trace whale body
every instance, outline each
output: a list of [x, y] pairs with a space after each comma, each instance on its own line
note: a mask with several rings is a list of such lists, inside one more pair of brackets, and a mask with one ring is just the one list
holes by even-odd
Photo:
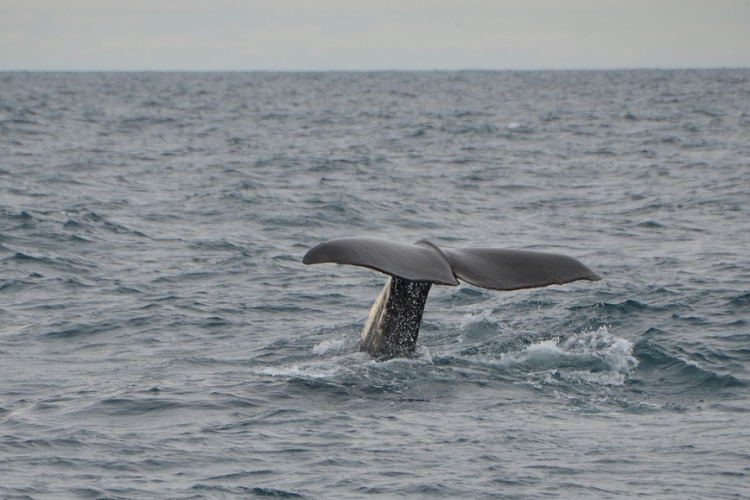
[[366, 267], [390, 276], [388, 281], [373, 305], [362, 332], [360, 349], [375, 355], [405, 355], [415, 349], [427, 296], [432, 285], [457, 286], [460, 280], [482, 288], [504, 291], [542, 287], [582, 280], [596, 281], [602, 279], [598, 274], [573, 257], [543, 252], [494, 248], [471, 248], [441, 249], [429, 241], [421, 240], [413, 245], [366, 237], [331, 239], [312, 248], [303, 257], [303, 264], [335, 263]]

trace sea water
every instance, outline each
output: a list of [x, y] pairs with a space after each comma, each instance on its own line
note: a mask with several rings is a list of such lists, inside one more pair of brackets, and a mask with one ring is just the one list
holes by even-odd
[[[522, 499], [555, 498], [750, 498], [750, 69], [668, 71], [284, 73], [0, 73], [0, 497], [4, 499], [433, 498]], [[554, 252], [574, 256], [601, 274], [604, 280], [513, 292], [434, 286], [427, 302], [417, 351], [412, 356], [379, 359], [358, 351], [359, 330], [387, 277], [369, 270], [335, 265], [303, 266], [303, 253], [322, 240], [365, 235], [409, 243], [425, 238], [444, 248], [491, 246]]]

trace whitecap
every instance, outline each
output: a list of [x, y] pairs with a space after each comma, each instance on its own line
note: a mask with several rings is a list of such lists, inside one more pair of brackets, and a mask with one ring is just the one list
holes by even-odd
[[496, 321], [492, 317], [492, 311], [488, 309], [478, 312], [471, 312], [464, 315], [459, 326], [459, 330], [464, 331], [469, 327], [476, 324], [496, 324]]
[[317, 355], [321, 356], [332, 353], [342, 352], [347, 344], [345, 339], [328, 339], [312, 347], [312, 352]]
[[511, 123], [506, 126], [506, 130], [510, 131], [511, 132], [522, 132], [526, 133], [533, 132], [533, 129], [529, 126], [521, 124], [521, 123], [514, 122], [512, 123]]
[[255, 374], [284, 378], [299, 378], [316, 379], [329, 378], [335, 375], [340, 371], [340, 367], [329, 364], [317, 364], [313, 365], [298, 365], [271, 367], [265, 367], [254, 371]]
[[567, 382], [617, 386], [622, 385], [638, 366], [638, 359], [633, 355], [633, 343], [610, 333], [607, 327], [603, 326], [597, 330], [578, 333], [563, 340], [555, 339], [543, 341], [529, 346], [520, 351], [501, 354], [501, 363], [510, 368], [517, 368], [536, 375], [541, 375], [546, 382], [553, 383], [557, 378]]

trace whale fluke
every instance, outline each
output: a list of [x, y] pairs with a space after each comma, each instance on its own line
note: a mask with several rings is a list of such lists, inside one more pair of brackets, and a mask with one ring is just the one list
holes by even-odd
[[503, 291], [559, 285], [583, 279], [594, 281], [601, 280], [600, 276], [575, 258], [563, 255], [533, 251], [486, 248], [465, 248], [445, 250], [454, 274], [458, 279], [479, 287]]
[[454, 286], [459, 284], [454, 275], [449, 261], [432, 247], [423, 242], [413, 245], [366, 237], [355, 237], [330, 240], [322, 243], [309, 250], [303, 258], [303, 264], [331, 263], [346, 264], [365, 267], [407, 280]]
[[482, 288], [505, 291], [541, 287], [581, 280], [597, 281], [601, 279], [599, 275], [576, 259], [568, 256], [534, 251], [485, 248], [441, 249], [427, 240], [422, 240], [413, 245], [366, 237], [332, 239], [310, 249], [303, 258], [303, 264], [334, 263], [365, 267], [387, 274], [390, 278], [372, 308], [361, 337], [361, 349], [375, 355], [396, 355], [408, 353], [415, 349], [424, 307], [431, 285], [457, 286], [460, 280]]

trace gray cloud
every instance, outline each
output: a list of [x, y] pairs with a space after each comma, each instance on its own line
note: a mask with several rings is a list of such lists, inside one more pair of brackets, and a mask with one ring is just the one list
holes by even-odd
[[188, 69], [203, 70], [302, 69], [446, 69], [680, 67], [750, 66], [750, 0], [608, 0], [528, 0], [400, 1], [356, 2], [337, 0], [163, 0], [157, 1], [131, 0], [127, 2], [75, 0], [0, 0], [0, 69]]

